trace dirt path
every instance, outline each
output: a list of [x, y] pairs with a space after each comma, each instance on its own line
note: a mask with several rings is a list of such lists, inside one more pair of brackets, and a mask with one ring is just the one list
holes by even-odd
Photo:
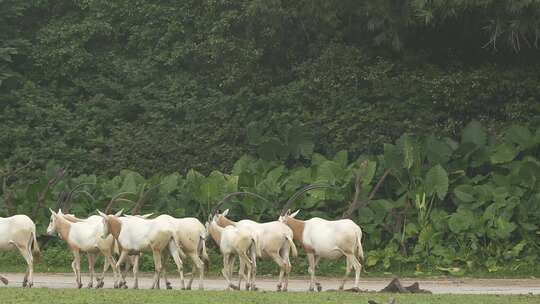
[[[440, 278], [435, 279], [402, 279], [403, 285], [408, 285], [416, 281], [420, 282], [420, 287], [436, 293], [467, 294], [540, 294], [540, 279], [500, 279]], [[40, 288], [44, 287], [49, 288], [75, 288], [74, 277], [72, 274], [49, 274], [39, 273], [34, 275], [34, 287]], [[360, 287], [371, 291], [380, 290], [388, 284], [391, 279], [385, 278], [368, 278], [361, 280]], [[225, 287], [225, 281], [221, 278], [212, 277], [205, 280], [205, 290], [223, 290]], [[308, 280], [305, 278], [295, 278], [290, 280], [289, 285], [289, 291], [306, 291], [308, 286]], [[275, 290], [276, 283], [275, 279], [263, 278], [257, 278], [257, 285], [260, 290], [271, 291]], [[3, 275], [10, 281], [8, 287], [20, 287], [23, 277], [23, 273], [8, 273]], [[328, 278], [320, 278], [324, 290], [337, 288], [340, 279]], [[149, 288], [151, 284], [151, 276], [147, 274], [140, 276], [139, 286], [144, 289]], [[105, 288], [112, 288], [112, 276], [106, 276]], [[174, 289], [178, 288], [179, 284], [178, 278], [171, 278]], [[88, 282], [88, 277], [83, 274], [83, 282]], [[127, 286], [131, 286], [131, 281], [129, 277]], [[193, 286], [197, 286], [195, 280]], [[350, 287], [350, 281], [346, 288]]]

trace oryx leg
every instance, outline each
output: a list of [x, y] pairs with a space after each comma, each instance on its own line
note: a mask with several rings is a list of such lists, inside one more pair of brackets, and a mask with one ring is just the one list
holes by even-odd
[[162, 251], [157, 248], [152, 248], [152, 252], [154, 261], [155, 271], [153, 283], [151, 289], [160, 289], [160, 277], [162, 269]]
[[256, 264], [257, 260], [256, 249], [253, 249], [252, 247], [251, 254], [252, 267], [251, 276], [250, 289], [253, 291], [257, 290], [255, 283], [257, 270], [257, 266]]
[[94, 269], [96, 257], [94, 253], [92, 253], [88, 252], [87, 255], [89, 272], [90, 274], [90, 280], [87, 286], [87, 288], [91, 288], [93, 287], [94, 273]]
[[138, 279], [139, 265], [139, 261], [140, 255], [135, 255], [132, 260], [133, 272], [134, 280], [133, 289], [138, 289]]
[[236, 289], [232, 283], [231, 280], [231, 254], [223, 254], [223, 264], [222, 273], [225, 278], [227, 282], [227, 290]]
[[[241, 285], [242, 279], [243, 279], [247, 276], [245, 274], [246, 268], [245, 270], [245, 265], [242, 261], [241, 258], [239, 262], [238, 280], [238, 288], [241, 289]], [[230, 272], [232, 276], [233, 271], [232, 270], [232, 266]], [[246, 287], [247, 285], [250, 282], [246, 282]]]
[[355, 256], [350, 255], [346, 255], [346, 272], [339, 287], [339, 290], [343, 290], [344, 288], [344, 286], [352, 269], [352, 258]]
[[[174, 241], [175, 240], [171, 240], [169, 243], [169, 251], [177, 267], [178, 272], [180, 277], [180, 281], [181, 289], [185, 290], [184, 274], [183, 269], [183, 263], [180, 257], [180, 251], [177, 245]], [[169, 288], [169, 286], [166, 287]]]
[[203, 283], [204, 279], [204, 263], [201, 259], [197, 253], [192, 253], [188, 255], [191, 259], [193, 263], [192, 272], [192, 276], [188, 283], [187, 289], [190, 290], [192, 286], [192, 283], [194, 279], [195, 270], [197, 270], [197, 272], [199, 276], [199, 284], [198, 289], [203, 291], [204, 287]]
[[124, 250], [121, 253], [119, 258], [117, 262], [116, 263], [116, 267], [117, 269], [121, 269], [121, 266], [125, 261], [126, 265], [126, 270], [123, 272], [121, 272], [121, 281], [117, 284], [118, 288], [121, 288], [122, 286], [127, 287], [126, 282], [126, 274], [128, 269], [129, 271], [129, 263], [127, 260], [128, 256], [128, 252]]
[[[95, 287], [96, 289], [101, 288], [104, 286], [104, 280], [105, 274], [109, 267], [109, 260], [106, 254], [102, 252], [103, 256], [104, 256], [103, 267], [103, 271], [101, 275], [96, 277], [96, 285]], [[115, 278], [116, 280], [116, 275]]]
[[307, 255], [308, 259], [308, 271], [310, 275], [310, 280], [309, 291], [314, 291], [314, 285], [318, 286], [316, 287], [319, 292], [322, 288], [320, 284], [316, 279], [315, 273], [316, 267], [319, 261], [320, 257], [312, 253], [308, 253]]
[[278, 266], [280, 268], [279, 279], [277, 287], [277, 291], [281, 291], [283, 286], [283, 282], [284, 276], [286, 272], [287, 265], [286, 261], [282, 259], [282, 257], [276, 252], [274, 252], [269, 254], [270, 256]]
[[166, 289], [172, 289], [172, 285], [170, 281], [169, 282], [167, 275], [166, 268], [164, 265], [161, 273], [161, 276], [165, 282], [166, 286]]
[[[252, 262], [249, 257], [246, 253], [239, 253], [239, 257], [241, 268], [246, 267], [246, 272], [242, 271], [239, 275], [243, 276], [246, 281], [246, 290], [250, 290], [251, 280], [252, 266]], [[241, 288], [240, 284], [238, 285], [239, 289]]]
[[359, 282], [362, 266], [358, 259], [353, 254], [352, 259], [352, 266], [354, 267], [355, 271], [355, 278], [354, 287], [355, 289], [359, 289]]
[[18, 244], [14, 242], [9, 242], [12, 244], [17, 248], [27, 264], [27, 268], [25, 274], [22, 284], [23, 287], [32, 287], [33, 285], [33, 256], [31, 251], [31, 247], [24, 245]]
[[291, 270], [291, 265], [289, 256], [290, 248], [291, 247], [287, 246], [282, 250], [281, 254], [283, 261], [284, 259], [285, 265], [284, 283], [281, 290], [283, 291], [287, 291], [288, 289], [288, 285], [289, 277]]
[[82, 282], [80, 268], [80, 253], [79, 249], [73, 249], [72, 254], [73, 252], [74, 259], [72, 263], [72, 268], [74, 272], [76, 277], [76, 281], [77, 287], [78, 288], [80, 289], [82, 286]]

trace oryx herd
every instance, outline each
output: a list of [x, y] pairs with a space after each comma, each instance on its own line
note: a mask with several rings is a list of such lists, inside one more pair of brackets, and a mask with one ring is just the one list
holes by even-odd
[[[320, 218], [305, 220], [295, 219], [299, 211], [291, 213], [289, 208], [298, 196], [315, 187], [306, 187], [294, 195], [284, 207], [279, 218], [272, 222], [260, 223], [250, 220], [233, 221], [227, 218], [229, 210], [218, 212], [219, 208], [232, 196], [242, 194], [258, 195], [247, 192], [238, 192], [229, 195], [214, 208], [204, 225], [196, 218], [177, 218], [167, 215], [123, 215], [121, 211], [115, 214], [106, 214], [102, 212], [84, 219], [50, 209], [51, 214], [47, 234], [56, 235], [66, 243], [73, 256], [72, 267], [78, 289], [82, 287], [81, 270], [81, 253], [87, 253], [90, 279], [87, 287], [100, 288], [104, 286], [104, 276], [110, 266], [113, 272], [115, 288], [127, 288], [126, 272], [133, 267], [133, 288], [138, 288], [139, 258], [143, 252], [149, 252], [153, 255], [154, 273], [152, 288], [160, 289], [160, 279], [164, 279], [167, 288], [172, 288], [166, 277], [162, 258], [168, 254], [172, 257], [179, 273], [181, 289], [191, 289], [194, 276], [198, 273], [198, 288], [203, 290], [205, 265], [209, 260], [205, 243], [209, 237], [216, 243], [223, 257], [222, 273], [227, 283], [226, 289], [240, 289], [243, 279], [247, 290], [256, 290], [257, 258], [273, 260], [279, 268], [278, 291], [287, 291], [289, 274], [292, 268], [289, 256], [297, 257], [295, 242], [301, 245], [307, 256], [310, 277], [309, 290], [322, 289], [315, 276], [315, 270], [320, 258], [337, 259], [346, 256], [346, 272], [339, 286], [342, 291], [351, 270], [355, 270], [354, 288], [358, 289], [360, 273], [364, 256], [361, 242], [362, 234], [360, 227], [351, 220], [345, 219], [331, 221]], [[18, 250], [27, 262], [27, 268], [22, 287], [33, 287], [33, 258], [39, 253], [35, 225], [27, 215], [16, 215], [8, 218], [0, 218], [0, 251]], [[94, 268], [96, 257], [101, 254], [104, 258], [103, 271], [94, 284]], [[193, 265], [192, 276], [185, 285], [183, 263], [188, 256]], [[234, 260], [237, 255], [239, 259], [238, 284], [232, 282]], [[124, 271], [120, 269], [125, 264]]]

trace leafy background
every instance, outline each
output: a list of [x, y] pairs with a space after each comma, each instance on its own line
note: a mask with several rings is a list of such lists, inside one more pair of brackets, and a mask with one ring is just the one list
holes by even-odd
[[[339, 219], [354, 196], [354, 172], [362, 174], [362, 208], [352, 216], [364, 229], [368, 269], [395, 271], [406, 268], [419, 272], [528, 271], [538, 263], [538, 172], [540, 56], [537, 47], [540, 30], [540, 9], [537, 1], [387, 1], [378, 0], [304, 1], [190, 0], [179, 3], [167, 1], [28, 1], [0, 0], [0, 170], [5, 173], [21, 167], [31, 159], [31, 164], [15, 174], [2, 175], [0, 215], [23, 213], [33, 215], [39, 227], [40, 240], [51, 254], [61, 254], [59, 244], [42, 234], [48, 220], [47, 207], [58, 207], [57, 198], [82, 182], [69, 209], [82, 217], [106, 206], [116, 194], [127, 192], [115, 207], [131, 209], [150, 188], [141, 212], [166, 212], [176, 216], [196, 216], [203, 219], [214, 204], [230, 191], [247, 190], [259, 193], [272, 202], [267, 204], [247, 197], [231, 203], [235, 219], [274, 220], [284, 201], [298, 188], [312, 182], [328, 182], [335, 188], [312, 191], [297, 204], [303, 218], [314, 216]], [[372, 201], [366, 199], [375, 182], [389, 169], [389, 175]], [[66, 175], [47, 188], [63, 167]]]

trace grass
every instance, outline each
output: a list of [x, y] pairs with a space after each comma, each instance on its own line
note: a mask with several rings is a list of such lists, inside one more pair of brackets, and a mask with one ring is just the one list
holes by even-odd
[[419, 304], [424, 303], [439, 304], [456, 303], [465, 304], [469, 303], [484, 304], [540, 303], [540, 296], [524, 295], [511, 296], [507, 295], [413, 295], [364, 293], [360, 294], [329, 292], [316, 293], [296, 292], [282, 293], [270, 292], [183, 291], [153, 290], [112, 290], [108, 289], [98, 290], [52, 289], [39, 288], [33, 289], [11, 288], [0, 288], [0, 302], [4, 304], [47, 303], [53, 303], [57, 304], [68, 303], [78, 304], [87, 303], [97, 304], [102, 303], [135, 303], [139, 304], [152, 303], [220, 303], [224, 304], [257, 303], [352, 303], [356, 304], [367, 303], [370, 299], [382, 304], [388, 303], [390, 299], [395, 298], [397, 303], [402, 304], [410, 303]]

